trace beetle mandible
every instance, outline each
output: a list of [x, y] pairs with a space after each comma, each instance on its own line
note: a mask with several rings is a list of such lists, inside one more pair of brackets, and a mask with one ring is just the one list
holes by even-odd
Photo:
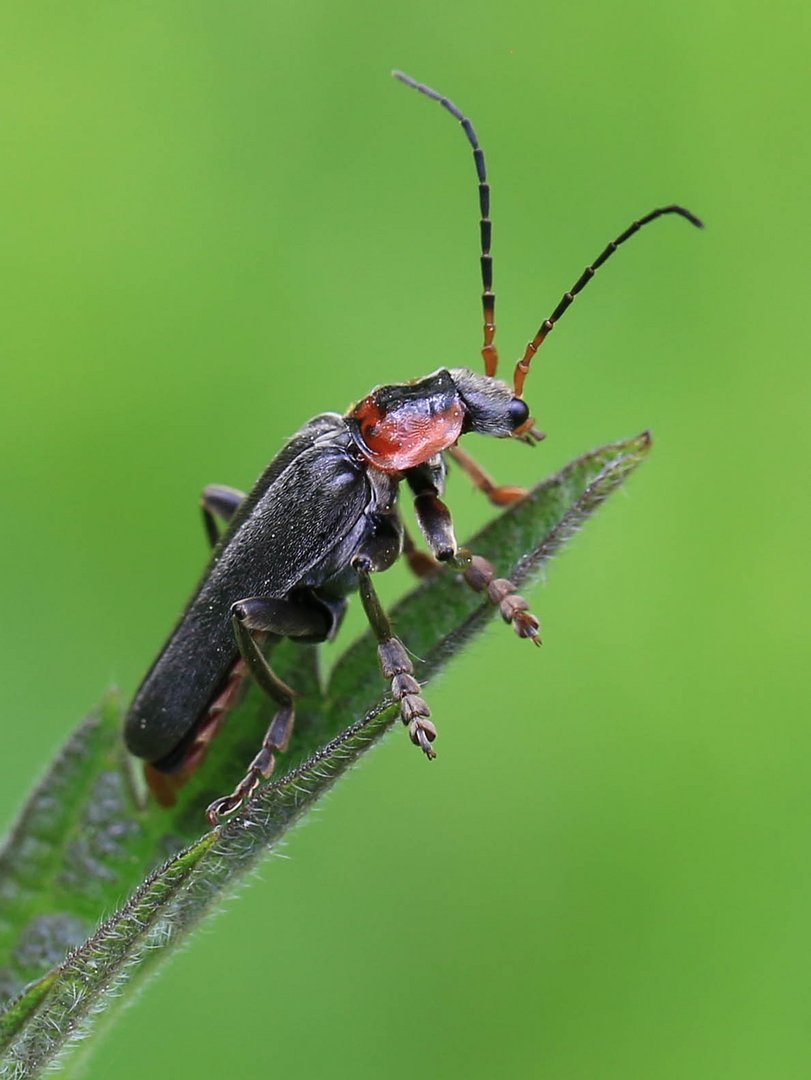
[[[273, 671], [267, 658], [273, 644], [286, 637], [305, 643], [321, 643], [336, 636], [350, 592], [357, 590], [376, 640], [380, 665], [413, 743], [432, 759], [436, 732], [406, 649], [394, 633], [376, 594], [371, 575], [389, 568], [402, 553], [417, 574], [442, 564], [461, 572], [469, 587], [485, 594], [519, 636], [539, 644], [539, 622], [508, 579], [497, 577], [491, 563], [457, 545], [450, 514], [443, 501], [447, 454], [494, 504], [502, 507], [522, 497], [522, 488], [495, 484], [457, 444], [460, 436], [475, 433], [533, 443], [541, 438], [522, 396], [533, 355], [585, 285], [621, 244], [654, 219], [673, 213], [700, 227], [700, 219], [678, 204], [656, 209], [630, 224], [585, 270], [543, 323], [516, 365], [511, 386], [497, 377], [491, 246], [490, 195], [484, 155], [470, 120], [447, 98], [399, 71], [394, 77], [439, 104], [459, 122], [472, 149], [479, 185], [484, 375], [464, 368], [443, 369], [408, 383], [378, 387], [344, 415], [325, 413], [307, 422], [268, 465], [249, 494], [215, 484], [204, 489], [201, 509], [213, 553], [207, 572], [136, 694], [124, 723], [128, 750], [146, 761], [147, 780], [159, 801], [172, 801], [172, 790], [194, 772], [249, 674], [279, 707], [255, 757], [232, 793], [211, 803], [207, 812], [211, 822], [238, 809], [274, 767], [276, 754], [286, 750], [294, 724], [294, 692]], [[432, 555], [419, 552], [404, 529], [396, 503], [403, 480], [412, 491], [417, 522]], [[226, 525], [220, 536], [216, 518]]]

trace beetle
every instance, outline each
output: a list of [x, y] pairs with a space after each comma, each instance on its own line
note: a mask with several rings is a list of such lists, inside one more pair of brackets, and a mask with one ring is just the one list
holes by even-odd
[[[337, 633], [351, 592], [357, 590], [375, 638], [380, 665], [413, 743], [431, 760], [436, 731], [407, 651], [395, 634], [375, 591], [372, 575], [390, 567], [402, 554], [417, 574], [444, 565], [458, 571], [472, 589], [484, 593], [519, 636], [539, 644], [539, 621], [508, 579], [498, 577], [491, 563], [457, 545], [450, 514], [442, 499], [450, 456], [495, 505], [504, 506], [524, 496], [521, 488], [495, 484], [457, 442], [470, 432], [534, 444], [541, 437], [522, 395], [533, 356], [578, 294], [620, 245], [653, 220], [673, 213], [700, 227], [700, 219], [680, 205], [663, 206], [632, 222], [585, 270], [542, 324], [515, 367], [511, 386], [498, 378], [491, 248], [490, 194], [484, 154], [470, 121], [449, 99], [401, 72], [393, 72], [394, 78], [436, 102], [460, 123], [473, 153], [479, 194], [484, 375], [465, 368], [442, 368], [409, 383], [378, 387], [345, 414], [324, 413], [303, 424], [266, 468], [249, 494], [216, 484], [205, 488], [201, 502], [204, 525], [214, 552], [201, 582], [135, 695], [124, 724], [127, 749], [146, 761], [146, 778], [159, 803], [172, 803], [175, 789], [196, 770], [249, 675], [278, 707], [257, 753], [231, 794], [215, 800], [206, 810], [211, 823], [239, 808], [272, 771], [277, 754], [285, 752], [293, 730], [295, 692], [275, 674], [268, 659], [274, 644], [286, 637], [309, 645], [331, 640]], [[415, 516], [431, 555], [418, 551], [405, 529], [398, 510], [398, 491], [404, 480], [414, 497]]]

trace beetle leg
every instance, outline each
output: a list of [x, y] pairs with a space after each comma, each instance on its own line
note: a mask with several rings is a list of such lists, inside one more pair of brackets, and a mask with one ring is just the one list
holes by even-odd
[[390, 622], [380, 603], [371, 579], [371, 560], [363, 556], [358, 556], [352, 561], [359, 578], [359, 591], [364, 610], [378, 642], [377, 651], [383, 675], [390, 683], [392, 693], [399, 703], [401, 719], [408, 727], [411, 742], [420, 747], [429, 759], [436, 758], [436, 753], [431, 745], [436, 736], [436, 728], [429, 719], [430, 709], [420, 694], [420, 685], [413, 675], [413, 665], [401, 641], [393, 634]]
[[414, 509], [420, 529], [434, 558], [441, 563], [447, 563], [452, 560], [458, 548], [450, 512], [438, 495], [436, 488], [431, 485], [427, 485], [416, 494], [414, 501]]
[[539, 633], [540, 623], [536, 616], [529, 611], [529, 604], [525, 599], [516, 593], [514, 584], [505, 578], [497, 578], [492, 564], [484, 558], [473, 554], [466, 549], [460, 547], [451, 561], [452, 565], [463, 573], [464, 580], [475, 592], [485, 592], [489, 601], [498, 607], [504, 621], [511, 625], [519, 637], [531, 639], [537, 646], [541, 644]]
[[528, 603], [516, 593], [514, 585], [507, 579], [496, 577], [494, 568], [488, 560], [457, 547], [450, 511], [435, 493], [429, 490], [421, 492], [415, 500], [415, 511], [421, 528], [435, 557], [462, 572], [466, 582], [474, 591], [486, 593], [489, 600], [498, 607], [504, 620], [511, 625], [519, 636], [529, 638], [540, 646], [539, 621], [530, 611]]
[[216, 546], [221, 536], [216, 521], [217, 517], [228, 524], [246, 495], [243, 491], [222, 485], [212, 484], [205, 487], [201, 496], [200, 504], [205, 531], [212, 548]]
[[448, 448], [447, 452], [469, 478], [477, 489], [483, 492], [494, 505], [503, 507], [521, 499], [527, 494], [527, 489], [518, 486], [502, 485], [495, 484], [491, 477], [482, 469], [474, 459], [456, 444]]
[[324, 640], [331, 630], [332, 620], [326, 610], [293, 600], [265, 597], [253, 597], [239, 601], [231, 607], [232, 624], [236, 641], [248, 671], [262, 691], [280, 706], [266, 733], [259, 751], [249, 766], [245, 775], [230, 795], [216, 800], [206, 810], [211, 825], [216, 825], [217, 819], [238, 809], [254, 793], [262, 778], [271, 776], [275, 763], [275, 753], [286, 751], [295, 721], [294, 691], [273, 672], [260, 647], [257, 636], [293, 637], [313, 641]]

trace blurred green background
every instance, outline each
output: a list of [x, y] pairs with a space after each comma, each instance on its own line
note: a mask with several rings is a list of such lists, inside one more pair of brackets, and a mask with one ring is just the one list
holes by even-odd
[[[376, 383], [416, 377], [442, 364], [479, 366], [480, 317], [474, 172], [461, 133], [442, 111], [388, 79], [397, 66], [445, 91], [473, 117], [491, 167], [500, 350], [508, 365], [585, 264], [628, 222], [654, 206], [680, 200], [707, 220], [704, 235], [668, 218], [634, 240], [599, 277], [539, 354], [526, 395], [549, 440], [533, 452], [514, 444], [467, 445], [500, 479], [528, 484], [591, 445], [652, 427], [656, 445], [650, 462], [583, 532], [532, 596], [546, 642], [537, 655], [496, 624], [429, 694], [441, 731], [440, 760], [428, 768], [399, 731], [336, 791], [319, 814], [136, 1000], [91, 1059], [91, 1077], [294, 1075], [302, 1077], [808, 1077], [811, 891], [807, 623], [809, 405], [808, 322], [808, 6], [684, 2], [680, 4], [401, 3], [23, 3], [13, 0], [0, 13], [3, 40], [0, 463], [2, 474], [0, 819], [6, 824], [53, 750], [112, 680], [131, 693], [185, 599], [206, 556], [196, 497], [208, 481], [247, 486], [293, 428], [320, 410], [345, 407]], [[457, 477], [448, 495], [463, 535], [491, 510]], [[388, 599], [406, 585], [396, 570], [381, 587]]]

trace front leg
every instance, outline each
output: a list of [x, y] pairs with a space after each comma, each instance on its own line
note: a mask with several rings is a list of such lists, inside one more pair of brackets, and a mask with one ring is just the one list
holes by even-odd
[[448, 448], [447, 453], [456, 462], [478, 490], [482, 491], [492, 504], [502, 507], [510, 505], [524, 497], [527, 493], [527, 489], [511, 485], [498, 485], [492, 479], [470, 455], [456, 444]]
[[537, 645], [541, 644], [539, 633], [540, 623], [536, 616], [531, 613], [527, 601], [516, 593], [514, 585], [507, 578], [497, 578], [492, 564], [487, 560], [458, 547], [449, 510], [439, 498], [435, 488], [420, 491], [415, 500], [415, 512], [421, 529], [435, 558], [462, 571], [465, 582], [476, 592], [486, 592], [489, 601], [497, 606], [505, 622], [512, 625], [519, 637], [529, 638]]

